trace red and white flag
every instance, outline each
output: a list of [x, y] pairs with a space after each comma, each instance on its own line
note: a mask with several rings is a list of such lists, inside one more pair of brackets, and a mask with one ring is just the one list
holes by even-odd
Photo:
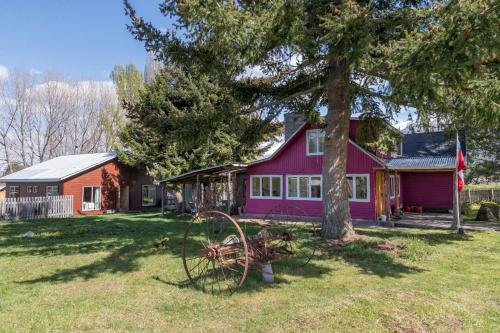
[[457, 188], [459, 193], [463, 190], [465, 182], [464, 181], [464, 170], [466, 169], [466, 165], [464, 156], [459, 139], [458, 134], [457, 132], [456, 143], [457, 150], [456, 154], [457, 166], [456, 164], [457, 172]]

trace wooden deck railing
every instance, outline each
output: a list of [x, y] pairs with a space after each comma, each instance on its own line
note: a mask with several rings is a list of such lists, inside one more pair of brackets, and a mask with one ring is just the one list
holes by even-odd
[[10, 198], [0, 199], [0, 219], [29, 219], [52, 218], [64, 218], [73, 216], [73, 195], [64, 195], [62, 196], [32, 197], [24, 198]]

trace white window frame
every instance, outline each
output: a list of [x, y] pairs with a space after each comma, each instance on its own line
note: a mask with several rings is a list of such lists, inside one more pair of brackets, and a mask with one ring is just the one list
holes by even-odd
[[[251, 175], [250, 178], [250, 198], [255, 199], [273, 199], [277, 200], [283, 198], [283, 176], [281, 175]], [[265, 177], [269, 178], [270, 184], [270, 196], [262, 196], [262, 178], [267, 178]], [[280, 196], [272, 196], [273, 188], [272, 181], [272, 177], [275, 177], [280, 179]], [[260, 195], [256, 197], [253, 193], [253, 179], [255, 178], [261, 178], [260, 183]]]
[[[102, 190], [101, 186], [85, 185], [87, 186], [82, 186], [82, 198], [81, 196], [82, 202], [82, 211], [97, 211], [101, 210], [102, 204]], [[94, 190], [92, 189], [96, 188], [99, 188], [99, 207], [90, 209], [85, 209], [84, 194], [85, 187], [86, 188], [92, 188], [91, 193], [93, 197]]]
[[[46, 188], [46, 196], [55, 196], [59, 195], [59, 186], [57, 185], [47, 185]], [[55, 188], [53, 187], [57, 188], [57, 194], [53, 195], [54, 194], [49, 194], [49, 188]]]
[[33, 186], [31, 185], [27, 185], [26, 188], [26, 192], [29, 193], [33, 193]]
[[[306, 133], [306, 155], [309, 156], [314, 156], [323, 155], [324, 153], [324, 145], [323, 148], [323, 152], [319, 152], [319, 142], [320, 136], [323, 131], [324, 134], [324, 130], [320, 129], [314, 129], [310, 130], [307, 130]], [[314, 153], [311, 153], [309, 150], [309, 133], [311, 133], [312, 132], [316, 132], [317, 134], [317, 148], [318, 152]]]
[[[157, 201], [156, 192], [156, 186], [152, 184], [146, 184], [141, 186], [141, 206], [144, 207], [152, 207], [156, 206], [156, 199]], [[144, 195], [143, 197], [145, 187], [154, 187], [154, 195], [153, 202], [150, 204], [144, 204]]]
[[[308, 175], [302, 175], [298, 174], [300, 175], [286, 175], [286, 199], [289, 200], [296, 200], [317, 201], [321, 201], [323, 196], [323, 186], [322, 175], [318, 174], [314, 175], [306, 174]], [[305, 198], [299, 196], [295, 197], [290, 197], [289, 194], [288, 187], [289, 182], [289, 178], [295, 178], [293, 177], [297, 178], [297, 195], [299, 195], [300, 189], [300, 183], [299, 178], [302, 177], [307, 177], [308, 179], [308, 183], [307, 187], [308, 191], [308, 196], [309, 197]], [[315, 198], [311, 197], [311, 178], [314, 177], [318, 177], [320, 178], [321, 186], [320, 196], [319, 198]]]
[[[348, 177], [352, 177], [352, 198], [348, 198], [349, 202], [370, 202], [371, 200], [371, 185], [370, 174], [346, 174], [346, 178]], [[367, 197], [366, 199], [360, 198], [356, 198], [356, 178], [367, 178]]]
[[38, 193], [39, 186], [37, 185], [33, 185], [33, 192], [31, 193]]
[[[9, 198], [16, 198], [20, 197], [20, 186], [18, 185], [10, 185], [9, 188]], [[17, 193], [17, 196], [15, 196], [16, 195]], [[14, 196], [13, 195], [14, 193]]]

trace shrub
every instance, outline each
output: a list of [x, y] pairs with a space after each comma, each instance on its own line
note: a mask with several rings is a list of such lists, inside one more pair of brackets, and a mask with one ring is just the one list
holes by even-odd
[[472, 206], [473, 204], [469, 202], [464, 202], [461, 207], [461, 213], [464, 215], [468, 215], [472, 214]]

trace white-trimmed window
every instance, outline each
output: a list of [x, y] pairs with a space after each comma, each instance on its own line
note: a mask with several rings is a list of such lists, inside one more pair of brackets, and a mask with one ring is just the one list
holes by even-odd
[[82, 210], [84, 211], [99, 210], [101, 205], [100, 206], [101, 196], [101, 188], [97, 186], [84, 186], [83, 188], [82, 205]]
[[33, 193], [38, 193], [38, 185], [33, 185]]
[[33, 191], [33, 186], [31, 185], [27, 185], [26, 190], [27, 193], [32, 193]]
[[155, 206], [156, 204], [156, 186], [154, 185], [143, 185], [142, 188], [142, 206], [145, 207]]
[[368, 174], [348, 174], [347, 177], [348, 189], [349, 201], [356, 202], [370, 202], [370, 178]]
[[13, 186], [9, 186], [9, 198], [19, 198], [19, 186], [15, 185], [11, 185]]
[[253, 198], [274, 199], [282, 197], [282, 176], [274, 175], [265, 175], [261, 176], [250, 176], [251, 190], [250, 197]]
[[389, 195], [391, 199], [395, 198], [395, 179], [394, 175], [390, 175], [389, 178]]
[[323, 155], [324, 149], [325, 132], [323, 130], [319, 129], [316, 129], [312, 130], [308, 130], [306, 133], [306, 147], [307, 155]]
[[287, 199], [294, 200], [322, 200], [322, 175], [287, 175]]
[[49, 196], [55, 196], [59, 195], [59, 192], [58, 185], [48, 185], [46, 188], [46, 195]]

